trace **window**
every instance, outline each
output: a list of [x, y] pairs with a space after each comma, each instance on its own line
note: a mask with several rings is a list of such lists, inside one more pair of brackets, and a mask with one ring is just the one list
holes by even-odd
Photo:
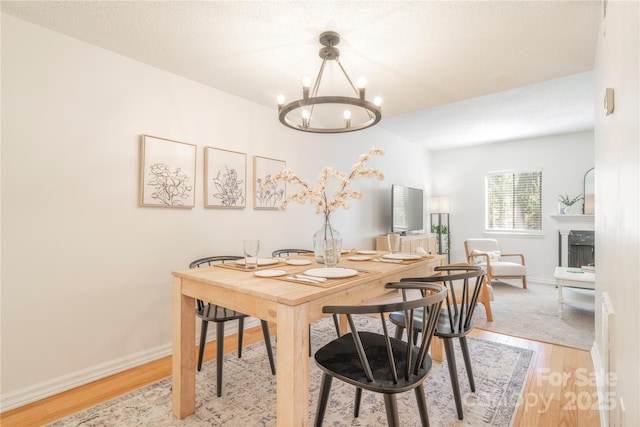
[[486, 207], [485, 218], [485, 227], [487, 231], [500, 232], [542, 232], [542, 170], [533, 171], [504, 171], [487, 173], [485, 180]]

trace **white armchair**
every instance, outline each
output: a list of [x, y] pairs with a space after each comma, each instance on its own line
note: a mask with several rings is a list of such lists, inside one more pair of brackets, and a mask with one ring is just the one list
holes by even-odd
[[[524, 255], [519, 253], [501, 253], [497, 240], [493, 239], [467, 239], [464, 243], [467, 262], [473, 265], [481, 265], [486, 267], [488, 285], [491, 286], [493, 279], [521, 279], [523, 284], [523, 288], [527, 288], [526, 279], [526, 271]], [[505, 261], [505, 258], [510, 258], [514, 260]]]

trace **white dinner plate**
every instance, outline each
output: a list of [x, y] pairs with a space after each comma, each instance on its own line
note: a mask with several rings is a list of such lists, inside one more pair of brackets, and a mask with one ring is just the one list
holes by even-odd
[[396, 260], [412, 260], [421, 259], [421, 256], [416, 254], [415, 254], [396, 253], [398, 254], [385, 254], [384, 253], [383, 258]]
[[287, 274], [287, 272], [283, 270], [273, 269], [265, 269], [267, 270], [256, 271], [253, 275], [260, 277], [275, 277], [282, 276]]
[[373, 250], [358, 250], [357, 253], [363, 255], [375, 255], [377, 252]]
[[311, 264], [311, 261], [310, 260], [300, 259], [291, 259], [286, 261], [286, 264], [293, 265], [307, 265]]
[[316, 268], [307, 270], [303, 273], [309, 276], [327, 278], [342, 278], [351, 277], [357, 275], [358, 271], [353, 269], [343, 268], [338, 268], [326, 267], [324, 268]]
[[371, 256], [363, 255], [357, 255], [355, 256], [351, 256], [347, 258], [348, 260], [355, 261], [364, 261], [371, 260], [372, 258]]
[[[258, 258], [258, 265], [261, 266], [277, 264], [280, 261], [276, 259], [270, 258]], [[245, 266], [245, 260], [243, 257], [242, 259], [236, 260], [235, 263], [241, 265]]]

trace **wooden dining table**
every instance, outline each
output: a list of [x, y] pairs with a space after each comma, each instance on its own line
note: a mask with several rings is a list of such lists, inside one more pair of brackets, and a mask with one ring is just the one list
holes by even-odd
[[[398, 263], [369, 260], [361, 261], [350, 261], [347, 253], [340, 261], [338, 267], [358, 270], [358, 274], [348, 278], [329, 279], [321, 284], [294, 281], [286, 278], [294, 274], [299, 274], [309, 269], [322, 267], [311, 257], [297, 257], [313, 261], [309, 266], [291, 265], [281, 262], [268, 268], [286, 270], [288, 275], [281, 277], [257, 277], [254, 271], [247, 271], [232, 265], [173, 271], [173, 316], [172, 405], [174, 415], [181, 419], [195, 412], [196, 397], [195, 391], [196, 363], [195, 351], [196, 333], [195, 299], [199, 299], [242, 312], [260, 319], [275, 323], [277, 339], [276, 376], [276, 414], [278, 426], [308, 426], [309, 419], [309, 324], [326, 316], [321, 309], [327, 305], [348, 305], [359, 304], [389, 293], [386, 284], [408, 277], [419, 277], [432, 274], [435, 267], [444, 263], [445, 257], [441, 255]], [[433, 343], [432, 358], [442, 361], [442, 348]], [[380, 257], [384, 252], [378, 252], [375, 256]], [[341, 330], [347, 327], [341, 322]]]

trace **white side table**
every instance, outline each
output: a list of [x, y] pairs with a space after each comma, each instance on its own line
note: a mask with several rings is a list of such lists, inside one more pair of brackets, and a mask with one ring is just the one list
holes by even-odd
[[595, 273], [584, 271], [574, 267], [556, 267], [554, 274], [557, 287], [557, 301], [559, 305], [559, 309], [558, 314], [561, 319], [563, 316], [563, 304], [568, 304], [572, 305], [594, 307], [595, 305], [595, 297], [585, 296], [581, 298], [578, 296], [567, 299], [563, 297], [563, 286], [578, 288], [595, 290]]

